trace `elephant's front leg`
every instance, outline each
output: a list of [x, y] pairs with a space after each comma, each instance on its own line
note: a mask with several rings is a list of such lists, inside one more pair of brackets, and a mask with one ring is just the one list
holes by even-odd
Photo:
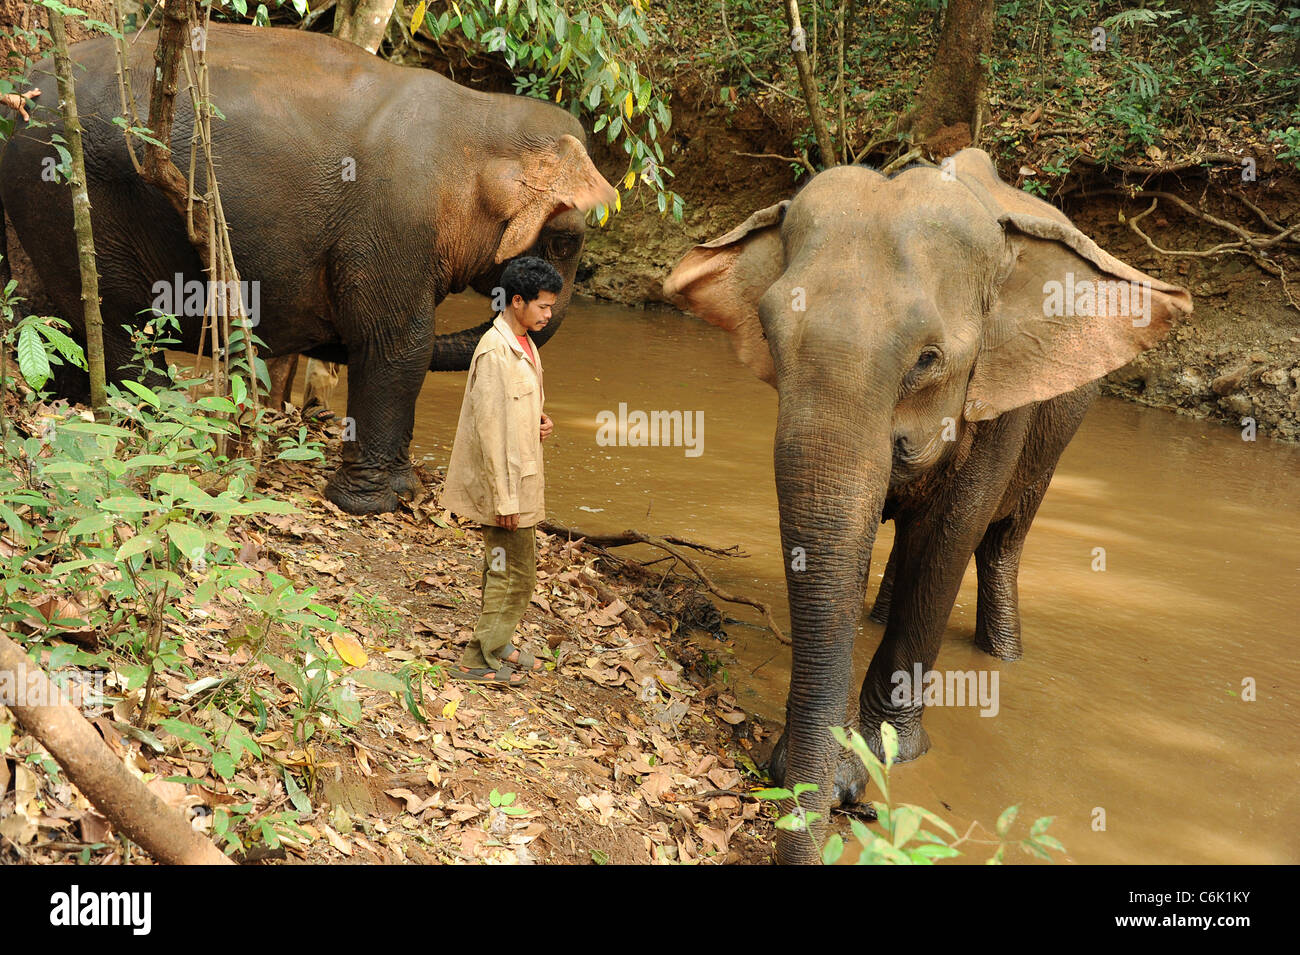
[[927, 751], [931, 742], [922, 725], [925, 678], [937, 660], [943, 633], [973, 551], [996, 512], [1019, 457], [1026, 423], [1025, 416], [1014, 412], [991, 423], [962, 468], [921, 507], [895, 516], [896, 535], [892, 560], [896, 562], [888, 620], [882, 642], [871, 662], [860, 693], [859, 721], [862, 734], [878, 757], [883, 755], [880, 739], [880, 723], [889, 721], [899, 733], [899, 761], [914, 759]]
[[342, 464], [326, 485], [326, 496], [343, 510], [356, 514], [384, 512], [396, 509], [399, 493], [407, 494], [419, 486], [409, 459], [409, 447], [413, 432], [416, 401], [432, 358], [434, 331], [432, 321], [419, 321], [409, 324], [398, 337], [348, 342], [348, 380], [347, 415], [343, 422]]
[[[900, 762], [918, 757], [929, 749], [930, 740], [921, 724], [923, 707], [910, 689], [918, 661], [923, 671], [929, 669], [937, 656], [942, 628], [956, 595], [956, 588], [947, 596], [946, 578], [953, 575], [937, 573], [932, 560], [922, 563], [920, 556], [930, 550], [927, 539], [928, 523], [901, 515], [895, 519], [895, 539], [891, 555], [894, 571], [885, 633], [865, 676], [859, 699], [859, 729], [877, 756], [884, 758], [880, 737], [880, 724], [888, 720], [898, 732]], [[960, 570], [955, 576], [960, 583]]]
[[[846, 749], [838, 755], [833, 774], [832, 794], [828, 807], [869, 807], [869, 802], [863, 798], [868, 786], [869, 778], [860, 760]], [[768, 775], [776, 786], [786, 786], [787, 756], [789, 741], [789, 713], [787, 708], [786, 726], [773, 749], [767, 765]], [[834, 725], [845, 725], [840, 720]]]

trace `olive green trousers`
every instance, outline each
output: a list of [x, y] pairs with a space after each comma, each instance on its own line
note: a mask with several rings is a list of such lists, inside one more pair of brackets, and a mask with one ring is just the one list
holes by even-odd
[[482, 573], [482, 608], [473, 635], [460, 660], [460, 664], [465, 667], [498, 669], [504, 662], [499, 658], [511, 652], [511, 639], [531, 599], [535, 585], [535, 528], [530, 526], [511, 531], [493, 525], [481, 525], [484, 541], [484, 563]]

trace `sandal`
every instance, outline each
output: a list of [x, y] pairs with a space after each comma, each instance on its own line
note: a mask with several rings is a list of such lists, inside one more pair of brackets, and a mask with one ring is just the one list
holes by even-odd
[[527, 648], [515, 646], [511, 653], [501, 657], [502, 661], [527, 673], [541, 673], [545, 668], [544, 663], [536, 658]]
[[[474, 668], [457, 667], [448, 673], [452, 678], [470, 682], [517, 686], [521, 685], [524, 681], [524, 675], [509, 666], [503, 666], [495, 670], [486, 667]], [[515, 675], [520, 678], [514, 680]]]

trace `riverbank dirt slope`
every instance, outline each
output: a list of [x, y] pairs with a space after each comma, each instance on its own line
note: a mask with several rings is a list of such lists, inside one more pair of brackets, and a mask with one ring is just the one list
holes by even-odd
[[[265, 466], [258, 490], [299, 506], [297, 515], [258, 515], [231, 526], [244, 568], [285, 578], [346, 624], [343, 640], [312, 632], [320, 660], [337, 652], [351, 662], [342, 675], [372, 670], [406, 681], [420, 719], [411, 713], [405, 695], [356, 683], [362, 717], [352, 726], [315, 714], [320, 730], [304, 743], [294, 734], [302, 697], [289, 680], [250, 653], [261, 622], [229, 593], [203, 606], [188, 606], [195, 579], [168, 629], [181, 643], [184, 661], [162, 670], [153, 718], [142, 731], [131, 727], [138, 692], [93, 719], [108, 746], [169, 803], [210, 834], [217, 810], [233, 807], [262, 817], [295, 808], [302, 811], [297, 833], [285, 828], [273, 849], [254, 832], [245, 835], [244, 861], [387, 863], [760, 863], [770, 861], [774, 810], [751, 794], [763, 782], [754, 765], [773, 740], [772, 731], [740, 710], [699, 649], [687, 642], [679, 611], [699, 599], [693, 581], [643, 573], [559, 536], [539, 534], [538, 587], [516, 639], [547, 660], [547, 668], [519, 688], [472, 685], [447, 678], [478, 617], [482, 541], [478, 529], [459, 525], [435, 505], [440, 476], [416, 467], [429, 490], [396, 513], [357, 518], [339, 511], [320, 493], [327, 473], [320, 464], [278, 461]], [[0, 769], [0, 862], [145, 862], [138, 849], [123, 849], [110, 827], [1, 708], [0, 733], [13, 739]], [[236, 694], [256, 693], [266, 709], [262, 721], [246, 708], [237, 721], [261, 751], [226, 778], [181, 734], [158, 725], [164, 716], [216, 731], [231, 719], [194, 690], [208, 679], [237, 681]], [[33, 434], [48, 408], [18, 405], [12, 396], [5, 412], [20, 430]], [[72, 595], [50, 595], [49, 614], [73, 614]], [[327, 459], [338, 459], [338, 426], [326, 425]], [[288, 635], [280, 633], [268, 645], [287, 656]]]

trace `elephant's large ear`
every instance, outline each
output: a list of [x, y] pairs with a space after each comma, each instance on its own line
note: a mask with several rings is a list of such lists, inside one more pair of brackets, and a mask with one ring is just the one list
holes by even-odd
[[1155, 279], [1108, 254], [1050, 205], [1002, 182], [986, 153], [967, 148], [954, 156], [956, 175], [972, 189], [1002, 226], [1006, 240], [1006, 253], [985, 326], [983, 343], [968, 386], [964, 417], [971, 421], [988, 420], [1014, 408], [1069, 392], [1126, 364], [1142, 351], [1155, 346], [1169, 330], [1174, 316], [1192, 312], [1192, 300], [1187, 290]]
[[617, 192], [596, 169], [582, 143], [572, 135], [564, 134], [553, 142], [535, 147], [517, 155], [489, 160], [480, 173], [479, 180], [482, 197], [492, 219], [507, 223], [494, 257], [497, 264], [524, 252], [533, 246], [546, 222], [569, 209], [578, 209], [585, 212], [602, 204], [612, 209], [619, 198]]
[[722, 236], [695, 247], [685, 255], [664, 282], [663, 293], [669, 301], [730, 333], [732, 345], [741, 361], [768, 385], [776, 386], [774, 363], [759, 318], [757, 302], [782, 272], [784, 256], [779, 227], [790, 201], [784, 201], [755, 212], [739, 226]]

